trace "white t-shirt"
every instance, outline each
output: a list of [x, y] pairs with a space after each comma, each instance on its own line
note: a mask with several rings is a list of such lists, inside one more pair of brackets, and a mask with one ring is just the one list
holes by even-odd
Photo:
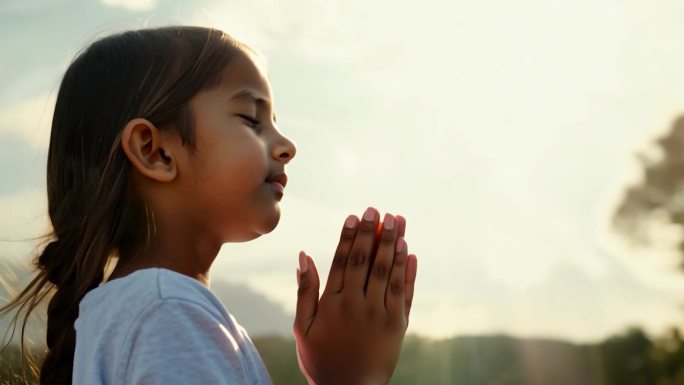
[[76, 343], [73, 371], [73, 385], [182, 385], [201, 384], [236, 385], [273, 384], [258, 353], [245, 331], [212, 292], [198, 281], [182, 274], [164, 268], [146, 268], [108, 282], [88, 292], [79, 304], [79, 316], [75, 323]]

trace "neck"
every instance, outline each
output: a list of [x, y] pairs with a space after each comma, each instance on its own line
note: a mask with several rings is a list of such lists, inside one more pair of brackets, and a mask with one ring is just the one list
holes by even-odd
[[135, 254], [120, 259], [127, 262], [122, 264], [118, 263], [107, 281], [118, 278], [140, 269], [156, 267], [165, 268], [196, 279], [206, 287], [210, 286], [210, 272], [211, 266], [221, 247], [221, 242], [210, 239], [188, 229], [163, 229], [158, 227], [157, 235], [145, 246]]

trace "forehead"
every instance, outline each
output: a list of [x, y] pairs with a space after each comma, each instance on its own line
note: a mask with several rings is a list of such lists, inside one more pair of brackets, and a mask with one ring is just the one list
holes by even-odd
[[232, 63], [227, 66], [223, 71], [219, 88], [232, 98], [241, 99], [253, 99], [270, 104], [272, 97], [271, 89], [265, 66], [259, 58], [250, 52], [245, 52], [238, 55]]

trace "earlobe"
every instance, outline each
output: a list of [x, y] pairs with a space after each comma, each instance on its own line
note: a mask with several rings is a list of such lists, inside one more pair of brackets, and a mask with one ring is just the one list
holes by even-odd
[[123, 150], [133, 166], [141, 173], [151, 179], [161, 182], [168, 182], [174, 180], [177, 174], [177, 165], [168, 142], [164, 144], [162, 136], [156, 126], [146, 119], [141, 118], [137, 118], [128, 122], [122, 132], [121, 142]]

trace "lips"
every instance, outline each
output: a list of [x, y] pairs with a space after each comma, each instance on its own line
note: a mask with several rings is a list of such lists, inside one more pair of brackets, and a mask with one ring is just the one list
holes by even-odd
[[287, 175], [283, 173], [284, 174], [280, 174], [273, 176], [269, 177], [266, 182], [274, 182], [280, 185], [284, 188], [286, 186], [287, 182]]
[[280, 198], [284, 195], [284, 189], [287, 183], [287, 177], [285, 173], [279, 174], [268, 178], [266, 181], [273, 189]]

